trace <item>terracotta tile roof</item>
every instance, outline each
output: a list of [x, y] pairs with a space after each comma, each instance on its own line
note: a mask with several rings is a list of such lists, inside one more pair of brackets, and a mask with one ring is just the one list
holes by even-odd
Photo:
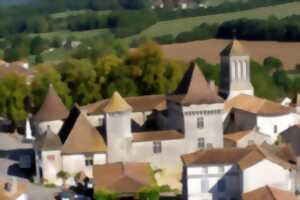
[[199, 104], [207, 104], [222, 103], [223, 99], [214, 92], [211, 88], [205, 78], [203, 74], [195, 63], [194, 64], [193, 62], [184, 75], [184, 77], [175, 91], [174, 94], [169, 96], [168, 99], [184, 105]]
[[50, 85], [46, 96], [42, 105], [39, 110], [34, 116], [34, 120], [42, 122], [47, 121], [61, 120], [65, 119], [68, 115], [68, 113], [69, 113], [67, 109], [56, 92], [53, 86], [51, 85]]
[[242, 171], [257, 163], [265, 159], [269, 160], [282, 166], [282, 167], [290, 169], [293, 166], [286, 161], [281, 159], [275, 155], [260, 147], [255, 146], [251, 146], [246, 148], [233, 148], [217, 149], [201, 150], [190, 154], [182, 155], [182, 159], [185, 165], [218, 164], [238, 164]]
[[105, 189], [110, 191], [115, 192], [122, 194], [127, 193], [134, 193], [147, 186], [151, 186], [156, 184], [153, 176], [151, 172], [152, 171], [149, 163], [124, 163], [118, 162], [120, 163], [116, 163], [101, 165], [96, 165], [93, 167], [94, 185], [94, 190], [97, 191]]
[[243, 200], [297, 200], [296, 196], [292, 193], [288, 191], [286, 191], [272, 187], [268, 186], [264, 186], [266, 187], [259, 188], [257, 189], [243, 194], [242, 197]]
[[[124, 98], [127, 103], [132, 107], [133, 112], [141, 112], [155, 110], [160, 110], [158, 111], [166, 110], [166, 97], [162, 95], [147, 95], [147, 96], [127, 97]], [[105, 99], [92, 104], [83, 107], [87, 112], [87, 113], [91, 115], [100, 114], [104, 113], [104, 109], [108, 103], [109, 99]]]
[[119, 93], [115, 91], [112, 96], [111, 98], [107, 104], [104, 108], [103, 111], [108, 113], [117, 112], [124, 112], [132, 110], [132, 108], [123, 98]]
[[241, 94], [225, 102], [225, 111], [228, 112], [233, 108], [235, 108], [246, 111], [252, 113], [262, 115], [271, 115], [286, 114], [291, 112], [294, 110], [290, 107], [283, 106], [279, 103], [273, 102], [266, 99], [261, 98], [244, 94]]
[[12, 192], [7, 192], [5, 189], [5, 184], [8, 182], [4, 180], [0, 180], [0, 199], [3, 200], [15, 200], [21, 195], [27, 192], [28, 188], [28, 183], [24, 181], [18, 181], [15, 183], [12, 182]]
[[36, 139], [34, 145], [37, 148], [43, 150], [60, 150], [62, 146], [62, 143], [58, 135], [54, 134], [49, 127], [48, 129], [43, 135], [39, 135]]
[[235, 39], [233, 40], [222, 50], [220, 54], [223, 56], [245, 56], [249, 55], [248, 51], [245, 48], [238, 40]]
[[284, 160], [291, 163], [296, 163], [296, 155], [294, 153], [294, 149], [293, 151], [292, 145], [284, 143], [283, 143], [279, 145], [271, 145], [265, 142], [260, 146], [264, 149], [270, 152], [271, 152], [283, 160]]
[[27, 69], [19, 65], [11, 64], [0, 64], [0, 77], [7, 76], [5, 75], [12, 74], [16, 74], [21, 76], [28, 77], [34, 76], [34, 72], [35, 73], [32, 69]]
[[77, 106], [74, 106], [69, 115], [61, 129], [59, 133], [59, 137], [60, 137], [63, 144], [62, 149], [62, 153], [67, 154], [90, 153], [106, 152], [106, 145], [103, 138], [96, 128], [92, 126], [85, 116], [81, 112]]
[[229, 141], [237, 142], [243, 138], [247, 135], [253, 131], [251, 130], [247, 130], [245, 131], [241, 131], [232, 133], [224, 134], [224, 139], [231, 140]]
[[153, 131], [143, 132], [133, 133], [133, 142], [138, 142], [155, 141], [170, 140], [183, 139], [184, 137], [185, 136], [181, 133], [177, 131], [173, 130], [168, 130], [164, 131]]

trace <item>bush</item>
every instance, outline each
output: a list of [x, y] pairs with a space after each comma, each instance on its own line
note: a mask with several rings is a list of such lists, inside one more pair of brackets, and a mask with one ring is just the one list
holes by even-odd
[[158, 187], [151, 186], [153, 187], [146, 187], [142, 189], [138, 192], [138, 199], [141, 200], [159, 200], [160, 194], [160, 188]]
[[94, 195], [94, 199], [97, 200], [117, 200], [118, 198], [118, 194], [114, 192], [112, 192], [104, 189], [102, 190], [97, 191]]

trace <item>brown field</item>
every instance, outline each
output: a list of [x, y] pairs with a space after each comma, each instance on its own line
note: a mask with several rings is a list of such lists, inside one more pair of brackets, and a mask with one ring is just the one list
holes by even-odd
[[[198, 57], [205, 59], [209, 63], [214, 64], [219, 63], [220, 59], [219, 54], [224, 47], [231, 41], [225, 40], [209, 39], [211, 40], [198, 41], [178, 44], [162, 45], [162, 49], [166, 56], [170, 58], [181, 60], [189, 62]], [[250, 41], [241, 41], [241, 42], [249, 52], [251, 58], [261, 63], [262, 63], [265, 57], [272, 56], [278, 58], [283, 62], [285, 69], [289, 70], [294, 69], [296, 64], [300, 64], [300, 42], [288, 42]]]

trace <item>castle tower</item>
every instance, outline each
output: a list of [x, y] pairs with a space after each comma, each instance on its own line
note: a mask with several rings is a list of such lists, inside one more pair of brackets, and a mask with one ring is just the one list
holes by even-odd
[[114, 92], [110, 100], [104, 109], [105, 115], [106, 124], [106, 128], [108, 155], [108, 163], [115, 162], [124, 161], [128, 161], [128, 156], [130, 149], [130, 145], [132, 136], [131, 131], [131, 114], [132, 108], [121, 96], [118, 92]]
[[248, 53], [242, 45], [238, 40], [234, 39], [220, 54], [221, 58], [221, 79], [220, 94], [225, 98], [229, 99], [240, 94], [244, 94], [253, 95], [254, 91], [250, 78], [250, 57]]
[[[171, 123], [177, 126], [182, 121], [181, 127], [175, 127], [172, 129], [184, 131], [186, 146], [186, 152], [193, 152], [199, 149], [210, 148], [219, 148], [223, 147], [223, 128], [222, 115], [224, 107], [223, 100], [216, 92], [211, 89], [203, 74], [197, 65], [193, 63], [188, 69], [184, 75], [182, 80], [173, 95], [169, 96], [169, 101], [168, 106]], [[177, 118], [181, 117], [181, 119]]]

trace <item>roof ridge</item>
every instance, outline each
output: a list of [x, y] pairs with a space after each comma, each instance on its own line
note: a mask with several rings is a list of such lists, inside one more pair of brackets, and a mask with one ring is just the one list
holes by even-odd
[[276, 200], [276, 197], [273, 191], [269, 185], [267, 185], [265, 186], [269, 193], [270, 193], [273, 200]]

